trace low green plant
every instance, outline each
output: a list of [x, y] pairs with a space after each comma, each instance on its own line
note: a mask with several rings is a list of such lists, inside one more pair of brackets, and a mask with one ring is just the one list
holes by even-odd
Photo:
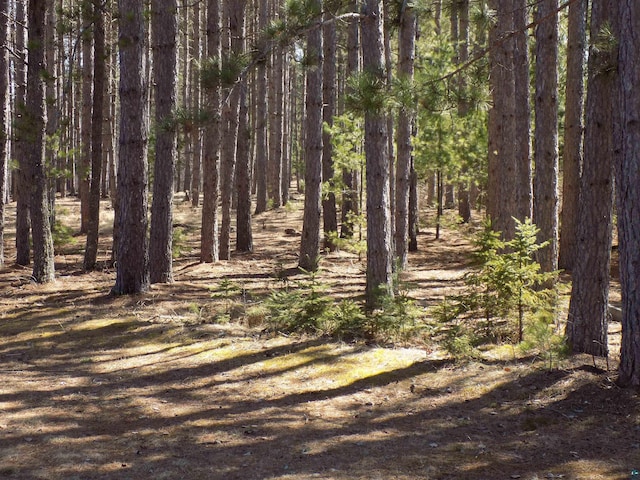
[[58, 249], [69, 245], [73, 240], [73, 229], [70, 227], [63, 224], [59, 221], [55, 221], [52, 231], [52, 235], [54, 246], [54, 248]]
[[187, 236], [184, 228], [180, 227], [174, 227], [172, 233], [172, 255], [175, 260], [180, 257], [186, 248]]
[[525, 329], [525, 340], [519, 344], [519, 348], [526, 353], [534, 351], [545, 358], [548, 363], [549, 370], [553, 369], [555, 363], [569, 354], [569, 349], [564, 335], [558, 329], [553, 317], [549, 312], [542, 311], [535, 314], [528, 323]]

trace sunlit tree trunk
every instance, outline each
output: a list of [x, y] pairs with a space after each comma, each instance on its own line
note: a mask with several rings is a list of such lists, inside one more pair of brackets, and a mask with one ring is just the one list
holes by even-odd
[[[409, 207], [410, 179], [412, 167], [412, 158], [413, 152], [411, 139], [414, 105], [402, 105], [398, 114], [397, 141], [397, 168], [396, 179], [395, 244], [398, 269], [405, 269], [407, 264], [409, 229]], [[414, 73], [415, 41], [417, 21], [414, 9], [410, 4], [402, 8], [400, 19], [398, 68], [401, 81], [412, 84]]]
[[578, 213], [581, 169], [583, 154], [584, 102], [584, 69], [586, 46], [587, 8], [588, 4], [587, 0], [581, 0], [569, 4], [566, 62], [565, 124], [564, 131], [561, 225], [559, 245], [559, 268], [568, 271], [572, 271], [575, 260], [578, 222]]
[[[332, 126], [335, 113], [336, 93], [336, 56], [337, 36], [335, 22], [331, 21], [330, 14], [325, 13], [326, 22], [323, 29], [323, 123]], [[325, 248], [331, 251], [335, 250], [335, 243], [331, 238], [338, 230], [335, 192], [333, 188], [334, 180], [334, 171], [333, 148], [330, 134], [325, 130], [323, 134], [322, 170], [323, 183], [330, 185], [329, 191], [324, 195], [322, 200], [324, 243]]]
[[[8, 74], [9, 70], [8, 52], [5, 48], [0, 51], [0, 105], [3, 113], [0, 119], [0, 266], [4, 265], [5, 260], [4, 255], [5, 199], [6, 197], [7, 163], [7, 117], [5, 113], [8, 102], [8, 84], [9, 78]], [[0, 0], [0, 41], [4, 44], [8, 43], [9, 0]]]
[[[457, 0], [459, 24], [457, 43], [458, 47], [457, 52], [457, 64], [465, 64], [469, 58], [469, 0]], [[458, 197], [458, 213], [463, 223], [468, 223], [471, 218], [470, 184], [473, 180], [464, 180], [458, 184], [459, 188]], [[458, 80], [458, 85], [461, 93], [463, 93], [458, 102], [458, 116], [463, 117], [469, 113], [470, 105], [466, 98], [467, 81], [465, 75], [461, 74]], [[469, 173], [466, 168], [464, 174]]]
[[100, 197], [103, 155], [103, 119], [104, 93], [107, 86], [105, 82], [105, 37], [103, 13], [101, 9], [103, 0], [93, 0], [93, 12], [94, 52], [93, 79], [94, 79], [92, 101], [91, 142], [91, 177], [88, 207], [87, 231], [86, 246], [84, 260], [84, 270], [89, 271], [95, 269], [98, 248], [100, 209]]
[[[265, 58], [258, 63], [255, 80], [256, 86], [256, 93], [254, 97], [254, 102], [256, 106], [255, 121], [255, 169], [256, 191], [256, 215], [267, 210], [268, 197], [267, 184], [268, 149], [267, 142], [267, 76], [266, 67], [267, 59]], [[267, 24], [268, 11], [267, 8], [267, 2], [263, 0], [259, 2], [258, 13], [258, 32], [263, 32]]]
[[[367, 221], [367, 268], [366, 291], [367, 307], [372, 310], [379, 303], [381, 295], [392, 295], [392, 261], [391, 228], [389, 155], [388, 144], [387, 120], [382, 104], [365, 112], [366, 191], [367, 195], [366, 205]], [[385, 82], [382, 13], [380, 0], [367, 0], [362, 7], [361, 31], [362, 37], [363, 71], [381, 84]]]
[[[299, 266], [308, 271], [315, 271], [318, 266], [321, 208], [322, 158], [322, 113], [323, 107], [322, 88], [323, 40], [319, 17], [307, 35], [306, 56], [308, 60], [306, 88], [305, 147], [305, 195], [303, 225], [299, 261]], [[313, 7], [318, 12], [322, 12], [322, 0], [314, 0]]]
[[80, 233], [87, 233], [89, 225], [89, 204], [91, 169], [91, 146], [92, 96], [93, 72], [92, 52], [93, 21], [91, 0], [83, 0], [81, 8], [83, 21], [82, 28], [82, 96], [81, 119], [81, 149], [80, 164], [78, 168], [78, 186], [80, 202]]
[[617, 49], [612, 46], [601, 48], [596, 39], [601, 38], [603, 28], [607, 28], [616, 20], [617, 0], [593, 0], [591, 17], [591, 37], [594, 41], [589, 53], [588, 80], [583, 169], [580, 186], [576, 256], [572, 273], [572, 292], [566, 330], [569, 343], [574, 351], [600, 356], [608, 356], [607, 330], [608, 320], [608, 303], [610, 272], [610, 255], [612, 239], [613, 183], [613, 167], [612, 162], [617, 150], [613, 128], [616, 121], [618, 78], [616, 66]]
[[640, 279], [640, 233], [638, 229], [638, 211], [640, 203], [640, 123], [637, 116], [640, 111], [640, 94], [638, 90], [640, 83], [640, 33], [637, 27], [640, 23], [640, 3], [634, 0], [620, 0], [619, 55], [620, 87], [618, 109], [621, 113], [619, 126], [620, 132], [615, 139], [620, 141], [621, 150], [619, 166], [617, 170], [618, 225], [623, 318], [622, 327], [621, 358], [619, 372], [619, 383], [624, 386], [640, 387], [640, 304], [638, 279]]
[[116, 281], [112, 290], [113, 294], [128, 294], [146, 292], [150, 287], [149, 272], [149, 259], [147, 229], [148, 225], [147, 216], [148, 171], [147, 162], [147, 88], [144, 69], [144, 44], [145, 40], [143, 6], [139, 0], [119, 0], [119, 35], [118, 42], [120, 50], [120, 130], [118, 180], [119, 212], [119, 228], [120, 234], [116, 260]]
[[[200, 262], [215, 262], [219, 260], [218, 216], [219, 184], [220, 142], [220, 85], [208, 85], [204, 92], [205, 98], [205, 105], [211, 116], [205, 127], [204, 142], [204, 156], [203, 160], [204, 172], [204, 193], [202, 213], [200, 257]], [[215, 62], [221, 62], [221, 40], [219, 2], [215, 0], [208, 0], [206, 36], [207, 48], [207, 57]]]
[[242, 79], [240, 87], [237, 151], [236, 181], [237, 189], [236, 251], [241, 252], [253, 252], [253, 241], [251, 223], [251, 179], [250, 156], [250, 140], [249, 111], [247, 97], [248, 88], [246, 79]]
[[[196, 126], [192, 132], [192, 144], [191, 193], [191, 202], [194, 207], [199, 206], [203, 164], [202, 159], [202, 131], [197, 121]], [[200, 2], [193, 2], [193, 61], [196, 66], [201, 64], [200, 20], [201, 16]], [[191, 90], [192, 113], [199, 117], [201, 105], [201, 92], [199, 68], [191, 68], [191, 82], [190, 86]]]
[[154, 174], [149, 251], [150, 261], [150, 283], [169, 283], [173, 281], [172, 255], [173, 215], [173, 202], [176, 156], [176, 126], [172, 117], [176, 107], [177, 89], [177, 0], [152, 0], [151, 17], [155, 111], [155, 125], [156, 129]]
[[26, 136], [26, 144], [25, 153], [29, 166], [30, 212], [32, 227], [33, 255], [33, 279], [39, 283], [46, 283], [54, 280], [55, 273], [53, 244], [49, 216], [49, 209], [45, 160], [45, 133], [46, 115], [44, 89], [45, 67], [44, 60], [46, 3], [38, 0], [29, 0], [27, 12], [28, 22], [28, 53], [26, 107], [25, 113], [22, 118], [23, 124], [19, 127]]

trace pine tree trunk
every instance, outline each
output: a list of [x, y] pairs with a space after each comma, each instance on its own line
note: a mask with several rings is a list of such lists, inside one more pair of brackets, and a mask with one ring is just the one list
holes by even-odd
[[173, 200], [176, 158], [176, 128], [172, 117], [176, 107], [177, 97], [177, 82], [176, 78], [177, 66], [177, 0], [153, 0], [151, 7], [151, 19], [153, 54], [153, 64], [156, 132], [153, 195], [151, 210], [151, 220], [149, 249], [150, 265], [150, 283], [173, 283], [172, 255], [173, 225]]
[[640, 206], [640, 142], [640, 124], [637, 116], [640, 111], [640, 95], [637, 88], [640, 83], [640, 38], [637, 26], [640, 24], [640, 4], [633, 0], [620, 1], [620, 17], [619, 38], [620, 52], [619, 57], [620, 85], [618, 109], [621, 113], [619, 124], [620, 131], [616, 138], [621, 146], [619, 166], [617, 170], [617, 194], [620, 267], [620, 275], [622, 291], [622, 331], [621, 354], [619, 373], [619, 383], [624, 386], [640, 387], [640, 304], [638, 280], [640, 276], [640, 239], [637, 213]]
[[[589, 70], [584, 147], [584, 159], [578, 213], [577, 249], [572, 278], [572, 289], [569, 313], [566, 327], [568, 340], [574, 352], [588, 353], [597, 356], [608, 356], [607, 338], [609, 281], [610, 277], [610, 256], [612, 239], [613, 173], [612, 159], [615, 155], [614, 128], [618, 81], [616, 67], [616, 48], [604, 49], [593, 46], [589, 56]], [[601, 29], [615, 21], [617, 0], [594, 0], [592, 9], [591, 35], [594, 40], [600, 35]]]
[[[268, 195], [267, 172], [268, 160], [267, 129], [267, 84], [266, 59], [259, 62], [256, 74], [256, 89], [255, 102], [256, 106], [255, 125], [255, 168], [256, 190], [256, 214], [267, 211]], [[258, 31], [263, 32], [267, 25], [267, 2], [263, 0], [259, 2], [258, 21]]]
[[559, 268], [567, 271], [571, 271], [575, 262], [577, 235], [581, 167], [583, 159], [584, 98], [584, 65], [586, 49], [587, 0], [575, 2], [569, 5], [568, 22], [568, 27], [565, 106], [565, 121], [563, 158], [561, 227], [559, 249]]
[[241, 252], [253, 252], [253, 242], [251, 222], [251, 192], [250, 143], [249, 110], [248, 106], [247, 95], [248, 88], [246, 79], [243, 79], [239, 87], [240, 89], [237, 148], [236, 153], [237, 157], [236, 174], [237, 196], [236, 245], [236, 251]]
[[[336, 93], [336, 52], [337, 38], [335, 22], [331, 21], [330, 14], [325, 12], [325, 17], [327, 21], [323, 27], [323, 123], [332, 126], [335, 113]], [[323, 182], [330, 185], [328, 193], [324, 195], [322, 200], [324, 244], [329, 251], [334, 251], [336, 247], [332, 237], [338, 230], [337, 220], [336, 199], [334, 189], [334, 171], [333, 148], [331, 136], [327, 131], [323, 131], [322, 174]]]
[[[457, 59], [457, 64], [463, 64], [467, 62], [469, 58], [469, 0], [458, 0], [459, 28], [457, 42], [458, 46]], [[458, 183], [458, 213], [463, 223], [469, 223], [471, 218], [470, 187], [470, 181], [464, 180]], [[458, 83], [461, 94], [458, 104], [458, 115], [461, 117], [468, 115], [470, 107], [469, 103], [466, 99], [466, 90], [468, 87], [465, 75], [459, 75]], [[466, 166], [462, 173], [466, 176], [468, 173]]]
[[94, 79], [92, 105], [91, 142], [91, 178], [88, 207], [87, 232], [84, 266], [85, 271], [93, 270], [96, 265], [99, 235], [100, 201], [103, 154], [103, 115], [105, 83], [105, 35], [103, 14], [101, 10], [102, 0], [93, 0], [94, 63], [93, 78]]
[[54, 280], [55, 273], [53, 244], [49, 216], [49, 209], [45, 160], [45, 133], [46, 117], [44, 91], [45, 66], [44, 59], [46, 3], [38, 0], [29, 0], [27, 12], [28, 22], [28, 42], [29, 48], [27, 73], [26, 108], [22, 121], [21, 129], [27, 136], [25, 155], [29, 164], [30, 210], [34, 258], [33, 267], [33, 279], [39, 283], [46, 283]]
[[[367, 308], [373, 310], [379, 303], [381, 295], [392, 295], [392, 263], [389, 159], [386, 116], [381, 105], [365, 112], [365, 145], [367, 198], [366, 202], [367, 226], [367, 267], [366, 294]], [[362, 7], [361, 29], [362, 39], [363, 69], [365, 74], [385, 84], [382, 15], [380, 0], [367, 0]]]
[[[3, 113], [0, 119], [0, 266], [5, 264], [4, 252], [5, 203], [7, 184], [6, 186], [7, 172], [7, 130], [6, 115]], [[0, 50], [0, 103], [3, 107], [7, 105], [8, 97], [9, 66], [8, 53], [7, 49]], [[9, 0], [0, 0], [0, 41], [4, 44], [8, 44], [8, 32]]]
[[[220, 86], [211, 84], [205, 91], [205, 104], [207, 109], [212, 115], [211, 120], [206, 124], [204, 139], [204, 156], [203, 160], [204, 172], [204, 192], [202, 215], [200, 256], [200, 262], [217, 262], [219, 258], [218, 215], [219, 183], [220, 144]], [[208, 58], [214, 60], [221, 61], [221, 42], [219, 2], [215, 0], [208, 0], [207, 15], [207, 27], [206, 37]]]
[[129, 294], [146, 292], [149, 288], [149, 259], [147, 229], [148, 225], [147, 214], [148, 171], [147, 162], [147, 88], [143, 62], [145, 37], [144, 28], [143, 6], [139, 0], [119, 0], [119, 37], [118, 42], [120, 49], [120, 126], [118, 181], [119, 212], [118, 217], [120, 237], [117, 248], [116, 267], [116, 281], [112, 290], [113, 294]]
[[[192, 149], [191, 178], [191, 198], [192, 206], [198, 207], [200, 203], [200, 195], [202, 179], [202, 140], [202, 132], [198, 121], [192, 132]], [[198, 66], [201, 62], [200, 29], [200, 19], [201, 15], [200, 2], [193, 2], [193, 15], [194, 19], [193, 24], [193, 62]], [[197, 116], [200, 114], [201, 103], [200, 100], [201, 94], [200, 81], [200, 77], [198, 68], [191, 68], [191, 74], [190, 95], [192, 103], [192, 113]]]
[[534, 181], [534, 222], [539, 229], [538, 240], [550, 244], [537, 252], [537, 259], [543, 272], [551, 272], [557, 270], [558, 240], [558, 76], [558, 21], [557, 14], [558, 0], [543, 0], [538, 3], [536, 14], [537, 25], [536, 32], [535, 124], [534, 153], [536, 167]]
[[[316, 271], [318, 266], [321, 210], [322, 156], [322, 120], [323, 100], [322, 96], [323, 62], [323, 45], [322, 30], [320, 26], [320, 18], [317, 18], [314, 26], [307, 35], [306, 56], [308, 60], [306, 85], [305, 150], [305, 194], [303, 223], [299, 262], [300, 268], [309, 271]], [[322, 11], [322, 0], [314, 0], [314, 6], [318, 11]]]
[[15, 2], [15, 14], [16, 18], [15, 25], [15, 46], [18, 58], [14, 60], [15, 82], [15, 111], [13, 121], [15, 125], [15, 136], [12, 152], [18, 162], [19, 168], [15, 179], [16, 207], [16, 264], [24, 266], [30, 263], [30, 235], [31, 225], [29, 209], [30, 196], [29, 177], [29, 164], [26, 158], [26, 151], [28, 140], [26, 136], [27, 132], [21, 130], [20, 126], [24, 121], [26, 106], [26, 67], [25, 34], [26, 16], [25, 12], [26, 6], [24, 2]]
[[81, 151], [80, 164], [78, 168], [78, 181], [80, 204], [80, 233], [87, 233], [89, 226], [89, 204], [91, 169], [91, 145], [92, 97], [93, 72], [92, 57], [92, 41], [93, 29], [91, 7], [91, 0], [82, 0], [82, 16], [83, 20], [82, 45], [82, 97], [81, 120]]
[[[409, 208], [410, 180], [413, 152], [411, 139], [413, 119], [413, 105], [402, 105], [398, 115], [397, 140], [397, 167], [396, 180], [395, 243], [397, 267], [402, 270], [407, 266], [409, 228]], [[398, 65], [399, 74], [402, 81], [412, 84], [414, 73], [415, 41], [417, 22], [413, 7], [409, 5], [403, 8], [400, 18]]]

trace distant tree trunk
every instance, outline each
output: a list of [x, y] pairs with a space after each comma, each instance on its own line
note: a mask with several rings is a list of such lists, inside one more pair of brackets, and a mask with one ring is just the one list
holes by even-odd
[[558, 0], [542, 0], [537, 4], [536, 17], [538, 24], [536, 28], [536, 61], [535, 124], [534, 151], [536, 167], [534, 181], [534, 222], [540, 230], [538, 236], [540, 242], [548, 241], [549, 245], [537, 251], [537, 258], [543, 272], [551, 272], [557, 270], [558, 250], [558, 86], [558, 19], [557, 14]]
[[44, 60], [46, 3], [38, 0], [28, 0], [28, 56], [26, 102], [26, 109], [20, 129], [28, 135], [25, 153], [29, 165], [30, 209], [34, 258], [33, 271], [33, 279], [39, 283], [46, 283], [54, 280], [55, 275], [53, 242], [49, 217], [49, 208], [44, 154], [45, 144], [45, 128], [46, 120], [44, 90], [45, 67]]
[[[413, 120], [413, 105], [402, 105], [398, 115], [397, 140], [397, 169], [396, 178], [395, 245], [398, 269], [405, 269], [407, 264], [409, 229], [409, 211], [410, 179], [412, 167], [412, 157], [413, 153], [411, 139]], [[398, 66], [399, 74], [402, 80], [412, 85], [414, 73], [415, 41], [417, 22], [414, 10], [410, 4], [402, 8], [400, 19]]]
[[93, 31], [91, 0], [82, 0], [81, 8], [83, 21], [82, 42], [82, 96], [81, 119], [81, 154], [78, 172], [79, 176], [78, 181], [80, 204], [80, 233], [87, 234], [89, 226], [89, 204], [91, 169], [91, 152], [92, 90], [93, 76], [92, 53], [92, 39]]
[[559, 251], [559, 268], [568, 271], [572, 271], [575, 260], [577, 238], [580, 179], [583, 155], [584, 99], [584, 67], [586, 48], [587, 9], [588, 4], [587, 0], [581, 0], [569, 4], [568, 26], [565, 109], [564, 145], [561, 224]]
[[[323, 27], [323, 82], [322, 86], [323, 98], [323, 123], [332, 126], [335, 113], [336, 95], [336, 56], [337, 36], [335, 22], [331, 21], [330, 13], [324, 13], [327, 21]], [[337, 220], [336, 199], [334, 189], [334, 174], [333, 146], [331, 136], [327, 131], [323, 131], [322, 172], [323, 182], [329, 186], [329, 191], [324, 195], [322, 200], [324, 245], [329, 251], [334, 251], [336, 247], [331, 235], [335, 235], [338, 229]]]
[[640, 387], [640, 298], [638, 294], [638, 280], [640, 276], [640, 238], [637, 213], [640, 206], [640, 134], [640, 124], [637, 116], [640, 111], [640, 94], [638, 90], [640, 83], [640, 40], [637, 27], [640, 23], [640, 5], [637, 1], [628, 0], [620, 2], [620, 15], [619, 42], [620, 48], [619, 61], [620, 77], [619, 110], [621, 114], [619, 126], [620, 132], [615, 139], [620, 141], [621, 149], [617, 171], [618, 226], [623, 319], [622, 328], [621, 356], [618, 382], [624, 386]]
[[253, 241], [251, 223], [251, 195], [250, 142], [249, 113], [247, 98], [247, 92], [248, 88], [246, 79], [242, 79], [240, 86], [239, 110], [238, 127], [236, 176], [237, 194], [236, 251], [241, 252], [253, 252]]
[[102, 9], [102, 0], [93, 0], [93, 6], [94, 57], [93, 74], [94, 82], [93, 86], [91, 136], [91, 178], [88, 207], [87, 232], [84, 266], [85, 272], [95, 269], [97, 257], [99, 235], [100, 201], [103, 154], [103, 119], [104, 93], [107, 86], [105, 82], [105, 40], [104, 21]]
[[[258, 63], [256, 75], [256, 92], [255, 99], [256, 109], [255, 130], [255, 166], [256, 192], [256, 209], [255, 213], [258, 214], [266, 211], [268, 202], [267, 179], [268, 152], [267, 139], [267, 78], [266, 65], [267, 59], [265, 58]], [[258, 23], [258, 31], [263, 32], [267, 25], [267, 18], [268, 14], [266, 1], [259, 2]]]
[[117, 250], [116, 273], [116, 281], [112, 290], [113, 294], [126, 294], [147, 292], [150, 286], [149, 273], [149, 259], [147, 229], [148, 225], [147, 216], [148, 169], [147, 164], [147, 86], [145, 82], [143, 47], [145, 40], [143, 6], [139, 0], [119, 0], [119, 37], [118, 42], [120, 49], [120, 128], [118, 178], [119, 214], [119, 226], [120, 236]]
[[492, 93], [493, 105], [489, 112], [488, 139], [488, 156], [487, 216], [491, 219], [493, 229], [502, 233], [503, 238], [512, 239], [515, 232], [515, 225], [513, 218], [517, 213], [516, 187], [514, 182], [505, 181], [505, 178], [516, 178], [517, 166], [515, 161], [516, 149], [516, 120], [514, 66], [513, 62], [515, 45], [514, 39], [509, 37], [514, 28], [513, 0], [489, 0], [489, 7], [497, 13], [497, 20], [490, 30], [489, 40], [492, 47], [489, 54], [490, 60], [490, 88]]
[[[238, 123], [240, 91], [236, 86], [231, 92], [228, 103], [223, 110], [225, 119], [224, 123], [226, 131], [221, 158], [221, 190], [222, 220], [220, 236], [220, 259], [229, 261], [231, 254], [231, 213], [234, 193], [235, 174], [237, 159], [238, 133]], [[245, 0], [229, 1], [229, 31], [231, 38], [231, 47], [230, 56], [234, 59], [240, 58], [243, 52], [244, 34], [244, 20]]]
[[[4, 252], [5, 203], [6, 195], [7, 163], [7, 120], [5, 112], [8, 100], [8, 76], [9, 68], [8, 53], [7, 49], [0, 50], [0, 106], [3, 112], [0, 118], [0, 266], [5, 264]], [[0, 0], [0, 41], [4, 44], [8, 44], [8, 32], [9, 0]]]
[[[367, 199], [367, 269], [366, 290], [367, 308], [372, 309], [379, 305], [380, 295], [392, 295], [392, 261], [389, 171], [389, 159], [386, 118], [382, 105], [365, 112], [365, 144]], [[385, 80], [384, 65], [382, 14], [380, 0], [367, 0], [363, 5], [361, 22], [363, 65], [364, 73], [383, 84]]]
[[572, 278], [572, 289], [569, 313], [566, 329], [568, 340], [574, 352], [588, 353], [597, 356], [608, 356], [607, 336], [609, 283], [610, 279], [610, 257], [612, 237], [613, 183], [612, 159], [615, 155], [614, 127], [618, 85], [617, 62], [617, 49], [598, 47], [598, 40], [602, 35], [602, 28], [608, 28], [616, 19], [618, 0], [594, 0], [592, 5], [591, 22], [591, 36], [593, 43], [589, 55], [588, 88], [587, 97], [583, 172], [581, 177], [576, 254]]
[[516, 33], [514, 39], [514, 57], [515, 113], [515, 155], [516, 177], [516, 208], [515, 215], [518, 220], [523, 221], [527, 218], [531, 219], [533, 214], [532, 181], [531, 141], [530, 136], [531, 125], [530, 92], [530, 70], [528, 32], [527, 25], [529, 24], [528, 5], [527, 0], [514, 0], [514, 29]]
[[[208, 85], [205, 91], [205, 104], [212, 117], [206, 124], [204, 139], [204, 196], [202, 213], [200, 262], [217, 262], [219, 257], [218, 216], [219, 184], [220, 142], [220, 85]], [[219, 2], [215, 0], [208, 0], [207, 15], [207, 57], [215, 62], [221, 62], [221, 42]]]
[[[200, 193], [202, 178], [202, 133], [199, 122], [195, 122], [195, 127], [192, 132], [192, 151], [191, 178], [191, 198], [192, 206], [198, 207], [200, 203]], [[201, 16], [200, 1], [193, 3], [193, 57], [193, 62], [197, 65], [201, 64], [200, 19]], [[191, 68], [191, 91], [190, 95], [192, 103], [192, 110], [195, 115], [199, 117], [201, 106], [201, 93], [199, 68]]]
[[[342, 199], [341, 226], [341, 238], [352, 238], [354, 231], [354, 224], [352, 216], [358, 214], [358, 180], [356, 169], [343, 169], [342, 175], [344, 186], [344, 191]], [[354, 75], [359, 71], [359, 63], [360, 59], [359, 50], [359, 23], [357, 19], [349, 20], [347, 35], [347, 76]], [[350, 8], [353, 12], [357, 10], [357, 2], [353, 0], [350, 3]]]
[[14, 62], [14, 77], [16, 85], [15, 98], [15, 110], [13, 120], [16, 126], [14, 135], [13, 156], [17, 159], [19, 168], [16, 177], [15, 191], [16, 195], [16, 264], [24, 266], [30, 263], [30, 235], [31, 225], [29, 209], [30, 196], [29, 177], [29, 164], [26, 158], [26, 150], [28, 143], [27, 132], [22, 130], [19, 126], [24, 124], [24, 117], [26, 110], [26, 72], [25, 31], [26, 19], [25, 10], [26, 6], [24, 2], [15, 2], [15, 46], [18, 57]]
[[151, 283], [173, 283], [172, 254], [173, 220], [173, 202], [176, 156], [176, 127], [172, 117], [176, 108], [177, 88], [177, 36], [178, 32], [177, 19], [177, 0], [152, 0], [151, 11], [152, 44], [153, 48], [153, 67], [155, 98], [155, 118], [156, 130], [154, 176], [149, 250]]
[[413, 252], [418, 251], [418, 243], [417, 238], [418, 234], [419, 214], [418, 187], [418, 175], [414, 167], [412, 158], [412, 164], [410, 172], [410, 182], [409, 205], [409, 234], [408, 251]]
[[[269, 136], [268, 175], [269, 199], [273, 207], [278, 209], [282, 204], [282, 175], [283, 171], [282, 156], [282, 136], [283, 130], [282, 126], [283, 116], [282, 104], [284, 65], [283, 52], [281, 48], [277, 48], [273, 50], [271, 57], [271, 65], [268, 88], [269, 92], [268, 96], [269, 108]], [[280, 0], [271, 0], [272, 14], [273, 21], [277, 21], [279, 16], [278, 13]]]
[[[321, 18], [317, 18], [314, 26], [307, 35], [306, 56], [308, 60], [306, 87], [305, 148], [305, 194], [303, 223], [299, 262], [299, 266], [308, 271], [315, 271], [318, 266], [320, 228], [321, 208], [322, 156], [322, 120], [323, 100], [322, 95], [323, 65], [323, 40], [320, 25]], [[314, 6], [318, 11], [322, 11], [322, 0], [314, 0]]]

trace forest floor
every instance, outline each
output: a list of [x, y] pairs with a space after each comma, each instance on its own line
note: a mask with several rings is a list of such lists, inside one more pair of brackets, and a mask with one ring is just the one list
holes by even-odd
[[[268, 292], [282, 287], [282, 272], [287, 272], [289, 286], [306, 277], [295, 269], [300, 237], [285, 235], [285, 228], [301, 229], [300, 211], [286, 207], [254, 217], [255, 253], [212, 265], [198, 263], [198, 210], [178, 202], [175, 219], [181, 230], [174, 285], [155, 285], [149, 294], [119, 297], [108, 295], [116, 275], [110, 268], [87, 274], [82, 272], [83, 235], [69, 236], [56, 257], [57, 281], [44, 287], [30, 282], [30, 269], [14, 266], [12, 211], [7, 214], [7, 264], [0, 271], [0, 479], [214, 479], [226, 480], [381, 479], [628, 479], [640, 465], [640, 396], [615, 385], [620, 323], [611, 323], [611, 358], [606, 361], [581, 355], [563, 361], [550, 370], [544, 358], [523, 355], [508, 345], [497, 346], [475, 361], [455, 362], [429, 339], [386, 346], [268, 333], [260, 322], [231, 314], [234, 305], [256, 303]], [[411, 286], [407, 293], [424, 309], [462, 287], [471, 249], [467, 228], [450, 225], [436, 242], [431, 228], [424, 228], [403, 278]], [[336, 252], [324, 256], [318, 276], [336, 296], [357, 297], [364, 290], [364, 264], [355, 254]], [[79, 204], [75, 198], [58, 200], [58, 219], [77, 233]], [[112, 212], [104, 205], [100, 261], [107, 266]], [[228, 293], [238, 285], [242, 294]]]

